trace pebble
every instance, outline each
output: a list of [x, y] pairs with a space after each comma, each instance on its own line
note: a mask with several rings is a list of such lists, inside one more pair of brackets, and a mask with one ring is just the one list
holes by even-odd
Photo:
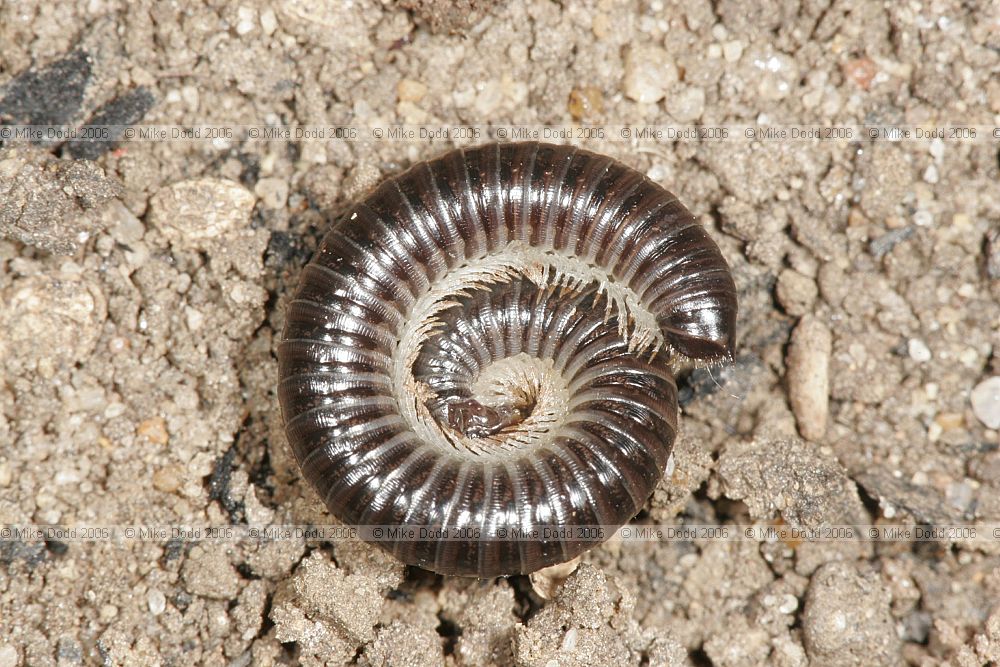
[[842, 71], [846, 79], [850, 80], [864, 90], [868, 90], [878, 71], [875, 62], [866, 57], [850, 60], [842, 66]]
[[943, 158], [945, 150], [944, 142], [939, 138], [935, 138], [931, 140], [928, 149], [930, 154], [934, 159], [939, 161]]
[[163, 445], [167, 443], [169, 438], [164, 418], [157, 416], [145, 420], [138, 425], [137, 430], [137, 435], [155, 444]]
[[802, 629], [803, 643], [813, 664], [836, 665], [876, 664], [899, 664], [901, 645], [890, 610], [891, 597], [877, 575], [849, 562], [830, 562], [818, 569], [811, 579], [802, 614]]
[[806, 315], [799, 322], [792, 334], [787, 359], [787, 378], [790, 403], [797, 422], [800, 434], [807, 440], [819, 440], [825, 434], [829, 411], [829, 364], [832, 351], [832, 336], [829, 328], [814, 316]]
[[919, 339], [913, 338], [908, 340], [907, 347], [908, 353], [911, 359], [919, 363], [924, 363], [931, 360], [932, 354], [926, 343]]
[[603, 102], [603, 97], [601, 89], [595, 86], [585, 86], [581, 88], [574, 88], [570, 94], [567, 109], [573, 118], [578, 121], [595, 119], [601, 115], [604, 107]]
[[420, 82], [410, 79], [401, 79], [397, 85], [397, 96], [399, 101], [420, 102], [426, 94], [427, 90], [427, 86]]
[[150, 589], [147, 594], [147, 600], [149, 611], [155, 616], [156, 616], [164, 612], [166, 607], [166, 598], [163, 592], [156, 589]]
[[487, 116], [494, 112], [504, 103], [505, 99], [502, 82], [496, 79], [490, 79], [482, 84], [481, 86], [477, 86], [478, 92], [474, 102], [473, 107], [480, 115]]
[[[26, 362], [47, 360], [55, 364], [72, 364], [86, 359], [92, 352], [101, 333], [102, 324], [107, 316], [106, 300], [98, 285], [87, 279], [60, 275], [49, 277], [38, 275], [15, 282], [13, 296], [0, 307], [0, 330], [4, 342], [19, 351], [18, 362]], [[38, 341], [45, 341], [45, 345], [37, 345]]]
[[260, 15], [260, 21], [262, 29], [267, 36], [273, 34], [277, 27], [277, 18], [275, 12], [270, 7], [262, 11]]
[[204, 323], [205, 317], [200, 311], [190, 306], [185, 308], [185, 317], [187, 325], [190, 331], [194, 332], [200, 330]]
[[978, 420], [991, 429], [1000, 429], [1000, 376], [993, 376], [976, 385], [971, 392], [970, 399], [972, 410]]
[[678, 80], [678, 72], [669, 54], [660, 47], [632, 47], [626, 57], [623, 87], [626, 96], [639, 103], [650, 104], [657, 102], [665, 97], [667, 89]]
[[799, 71], [796, 61], [785, 53], [770, 51], [758, 52], [752, 58], [752, 65], [758, 69], [758, 77], [757, 88], [758, 92], [763, 98], [771, 100], [781, 99], [790, 94], [792, 87], [799, 79]]
[[0, 645], [0, 667], [16, 667], [19, 663], [19, 657], [17, 649], [13, 646], [9, 644]]
[[256, 13], [254, 9], [246, 6], [240, 6], [237, 11], [237, 19], [236, 32], [241, 36], [253, 31], [256, 27]]
[[700, 118], [704, 110], [705, 102], [705, 94], [703, 89], [694, 87], [688, 87], [680, 93], [669, 97], [666, 103], [666, 108], [669, 114], [676, 120], [682, 122], [689, 122], [694, 121]]
[[724, 43], [722, 46], [722, 55], [727, 62], [734, 63], [738, 61], [742, 55], [744, 46], [741, 40], [734, 40]]
[[174, 465], [168, 465], [155, 471], [152, 477], [152, 484], [155, 489], [165, 493], [175, 493], [180, 487], [182, 482], [183, 472]]
[[100, 619], [104, 622], [108, 622], [114, 619], [119, 614], [119, 609], [114, 605], [106, 604], [101, 606], [99, 613]]
[[105, 218], [108, 223], [108, 231], [113, 239], [123, 245], [130, 246], [142, 240], [145, 228], [141, 221], [119, 200], [113, 200], [104, 211]]
[[594, 16], [591, 26], [591, 29], [595, 37], [600, 40], [607, 38], [610, 33], [610, 21], [608, 16], [603, 13], [599, 13]]
[[248, 226], [255, 201], [254, 196], [238, 183], [226, 179], [208, 178], [199, 178], [177, 182], [160, 189], [152, 198], [150, 204], [150, 222], [174, 245], [185, 249], [206, 250], [206, 243], [228, 233]]
[[289, 192], [289, 187], [288, 183], [285, 179], [272, 177], [270, 178], [260, 178], [254, 188], [254, 192], [260, 199], [264, 207], [270, 209], [282, 209], [286, 204]]
[[818, 294], [818, 287], [813, 279], [798, 272], [793, 269], [784, 269], [778, 277], [776, 288], [776, 295], [779, 303], [790, 316], [799, 317], [811, 311]]
[[778, 611], [784, 614], [790, 614], [798, 608], [798, 600], [794, 595], [786, 594], [782, 598], [782, 602], [778, 609]]

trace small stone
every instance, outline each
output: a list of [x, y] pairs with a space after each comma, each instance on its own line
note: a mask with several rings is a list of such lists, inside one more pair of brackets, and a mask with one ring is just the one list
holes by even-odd
[[289, 192], [289, 187], [288, 183], [284, 178], [263, 178], [258, 181], [254, 189], [255, 194], [259, 197], [264, 207], [270, 209], [280, 209], [285, 207]]
[[117, 617], [119, 610], [117, 606], [109, 604], [106, 604], [101, 606], [99, 613], [100, 620], [107, 623]]
[[554, 599], [565, 580], [575, 572], [581, 561], [579, 556], [569, 561], [548, 567], [530, 574], [529, 578], [535, 593], [545, 600]]
[[792, 335], [787, 358], [787, 379], [790, 403], [802, 436], [808, 440], [820, 440], [825, 433], [829, 410], [829, 364], [832, 351], [832, 337], [829, 328], [813, 315], [806, 315], [799, 322]]
[[237, 19], [236, 32], [240, 35], [244, 35], [253, 31], [256, 27], [256, 13], [254, 9], [246, 6], [240, 6], [237, 11]]
[[603, 112], [603, 98], [601, 89], [594, 86], [587, 86], [580, 88], [574, 88], [570, 94], [568, 104], [568, 110], [573, 118], [578, 121], [582, 121], [593, 120], [601, 116]]
[[899, 664], [901, 645], [890, 610], [890, 595], [875, 572], [859, 570], [860, 566], [845, 562], [831, 562], [819, 568], [811, 578], [802, 615], [802, 631], [805, 646], [812, 664], [821, 664], [830, 666], [872, 664]]
[[936, 137], [930, 141], [928, 149], [929, 153], [935, 160], [939, 161], [944, 157], [945, 147], [943, 140], [940, 138]]
[[682, 122], [691, 122], [700, 118], [704, 110], [705, 102], [705, 94], [703, 89], [694, 87], [688, 87], [680, 93], [669, 97], [666, 102], [666, 108], [669, 114], [676, 120]]
[[131, 246], [141, 241], [145, 232], [145, 228], [141, 221], [119, 200], [113, 200], [103, 213], [108, 224], [108, 231], [112, 238], [119, 243], [126, 246]]
[[[47, 360], [51, 364], [72, 364], [86, 359], [94, 350], [107, 314], [106, 299], [99, 285], [85, 278], [62, 275], [55, 276], [33, 275], [14, 282], [9, 294], [0, 296], [0, 359], [9, 363], [22, 364]], [[6, 348], [18, 353], [6, 353]], [[45, 345], [37, 344], [44, 339]]]
[[935, 421], [944, 431], [958, 429], [963, 427], [964, 423], [964, 418], [961, 413], [953, 412], [942, 412], [935, 417]]
[[601, 40], [606, 38], [610, 32], [610, 20], [606, 13], [597, 13], [592, 20], [591, 29], [597, 39]]
[[400, 102], [412, 102], [416, 103], [421, 101], [427, 92], [427, 86], [420, 82], [410, 79], [401, 79], [397, 85], [397, 97]]
[[778, 608], [778, 611], [784, 614], [790, 614], [798, 608], [798, 600], [794, 595], [786, 594], [782, 598], [781, 604]]
[[751, 55], [750, 62], [758, 70], [756, 80], [758, 94], [765, 99], [772, 100], [782, 99], [790, 94], [800, 75], [799, 64], [788, 55], [774, 50], [770, 47], [756, 49]]
[[842, 65], [842, 71], [845, 78], [851, 81], [864, 90], [868, 90], [877, 72], [877, 68], [874, 62], [869, 58], [864, 57], [853, 59]]
[[189, 330], [193, 332], [200, 330], [204, 323], [205, 317], [201, 312], [193, 307], [189, 306], [185, 308], [185, 318]]
[[166, 444], [169, 438], [164, 418], [160, 417], [153, 417], [140, 423], [137, 429], [137, 435], [155, 444], [163, 445]]
[[504, 104], [506, 98], [504, 94], [502, 81], [495, 79], [490, 79], [483, 83], [481, 87], [477, 87], [478, 93], [475, 98], [473, 105], [474, 110], [483, 116], [486, 116], [494, 112]]
[[734, 63], [738, 61], [742, 55], [744, 46], [741, 40], [734, 40], [724, 43], [722, 46], [722, 55], [727, 62]]
[[178, 182], [160, 189], [152, 198], [150, 204], [150, 222], [175, 246], [186, 249], [203, 250], [216, 238], [248, 226], [255, 201], [254, 196], [238, 183], [224, 179], [200, 178]]
[[12, 644], [2, 644], [0, 647], [0, 667], [16, 667], [19, 663], [19, 655], [17, 650]]
[[150, 589], [147, 594], [147, 602], [150, 613], [156, 616], [164, 612], [166, 607], [166, 598], [163, 592], [156, 589]]
[[786, 269], [779, 275], [776, 287], [776, 293], [779, 303], [789, 315], [799, 317], [811, 311], [818, 294], [818, 288], [814, 280], [792, 269]]
[[931, 360], [932, 354], [927, 345], [920, 339], [913, 338], [908, 340], [907, 347], [908, 353], [911, 359], [919, 363], [924, 363]]
[[678, 80], [678, 72], [668, 53], [660, 47], [632, 47], [626, 57], [623, 84], [625, 95], [636, 102], [650, 104], [657, 102], [665, 97], [667, 89]]
[[267, 8], [262, 11], [260, 15], [260, 21], [263, 32], [267, 35], [272, 35], [275, 31], [277, 27], [277, 18], [273, 9]]
[[155, 489], [165, 493], [175, 493], [180, 487], [182, 483], [182, 476], [181, 471], [176, 465], [168, 465], [155, 471], [152, 477], [152, 484]]
[[973, 414], [985, 425], [991, 429], [1000, 429], [1000, 376], [993, 376], [976, 385], [971, 392], [970, 399]]

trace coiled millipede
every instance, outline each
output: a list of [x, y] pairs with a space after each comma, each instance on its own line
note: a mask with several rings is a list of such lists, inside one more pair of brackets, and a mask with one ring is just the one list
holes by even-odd
[[[733, 278], [717, 246], [677, 198], [638, 172], [609, 157], [573, 147], [535, 143], [507, 143], [455, 150], [389, 179], [349, 210], [323, 239], [289, 305], [279, 354], [279, 395], [288, 439], [304, 474], [336, 518], [350, 525], [436, 527], [450, 538], [373, 540], [404, 562], [441, 573], [485, 577], [525, 573], [570, 560], [597, 543], [572, 534], [575, 526], [622, 526], [642, 508], [667, 467], [677, 427], [677, 395], [670, 364], [676, 355], [708, 363], [732, 357], [737, 306]], [[535, 539], [496, 539], [515, 535], [535, 535]]]

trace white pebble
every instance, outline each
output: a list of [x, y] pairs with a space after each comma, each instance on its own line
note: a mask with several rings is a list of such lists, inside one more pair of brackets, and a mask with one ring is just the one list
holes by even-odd
[[666, 102], [666, 107], [669, 114], [676, 120], [682, 122], [689, 122], [694, 121], [700, 118], [704, 110], [705, 102], [705, 94], [703, 89], [699, 88], [690, 87], [681, 92], [680, 94], [671, 96]]
[[1000, 376], [993, 376], [976, 385], [972, 391], [970, 397], [971, 406], [974, 414], [983, 424], [992, 429], [1000, 429]]
[[286, 203], [289, 191], [289, 186], [286, 180], [279, 178], [261, 178], [254, 187], [254, 192], [260, 199], [265, 208], [272, 209], [280, 209], [284, 207]]
[[236, 28], [236, 32], [240, 35], [244, 35], [254, 30], [256, 26], [256, 12], [251, 8], [242, 6], [237, 9], [238, 17], [238, 22]]
[[932, 356], [931, 352], [927, 345], [920, 339], [913, 338], [908, 341], [907, 347], [910, 358], [920, 363], [923, 363], [931, 360]]
[[739, 40], [733, 40], [723, 44], [722, 49], [723, 56], [726, 61], [732, 63], [737, 62], [741, 57], [743, 50], [743, 43]]
[[784, 614], [790, 614], [798, 608], [798, 599], [794, 596], [790, 594], [785, 594], [782, 599], [782, 603], [777, 610]]
[[934, 184], [938, 183], [939, 179], [939, 174], [937, 169], [935, 165], [931, 164], [925, 169], [923, 176], [923, 180], [928, 183]]
[[263, 30], [266, 35], [270, 35], [273, 34], [277, 27], [277, 19], [275, 13], [270, 7], [261, 12], [260, 17], [260, 22]]
[[16, 667], [19, 663], [19, 657], [17, 649], [12, 644], [4, 644], [0, 646], [0, 667]]
[[565, 652], [573, 652], [577, 646], [578, 636], [578, 629], [572, 626], [566, 633], [562, 643], [561, 650]]
[[164, 594], [160, 591], [156, 589], [151, 589], [147, 595], [148, 606], [151, 613], [155, 616], [164, 612], [166, 605], [166, 599]]
[[935, 160], [941, 160], [944, 154], [945, 148], [944, 142], [939, 138], [935, 138], [931, 140], [928, 151]]
[[651, 104], [663, 99], [668, 88], [678, 80], [678, 72], [668, 53], [663, 49], [656, 47], [632, 47], [626, 57], [623, 85], [625, 95], [636, 102]]
[[190, 331], [195, 332], [199, 330], [203, 326], [205, 318], [203, 314], [198, 310], [190, 306], [185, 308], [185, 316], [187, 325]]

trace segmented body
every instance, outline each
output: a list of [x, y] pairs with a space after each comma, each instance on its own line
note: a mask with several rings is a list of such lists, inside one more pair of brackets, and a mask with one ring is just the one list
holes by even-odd
[[[615, 159], [567, 146], [525, 143], [495, 144], [453, 151], [386, 181], [347, 212], [322, 241], [290, 303], [279, 353], [281, 402], [288, 438], [302, 471], [336, 517], [349, 524], [369, 526], [441, 526], [452, 538], [377, 542], [402, 561], [446, 574], [489, 576], [525, 573], [571, 559], [596, 543], [574, 538], [573, 526], [621, 526], [642, 508], [667, 467], [677, 427], [676, 389], [669, 365], [671, 354], [712, 362], [731, 356], [737, 307], [733, 280], [716, 244], [673, 195]], [[493, 538], [545, 533], [560, 537], [528, 540]]]

